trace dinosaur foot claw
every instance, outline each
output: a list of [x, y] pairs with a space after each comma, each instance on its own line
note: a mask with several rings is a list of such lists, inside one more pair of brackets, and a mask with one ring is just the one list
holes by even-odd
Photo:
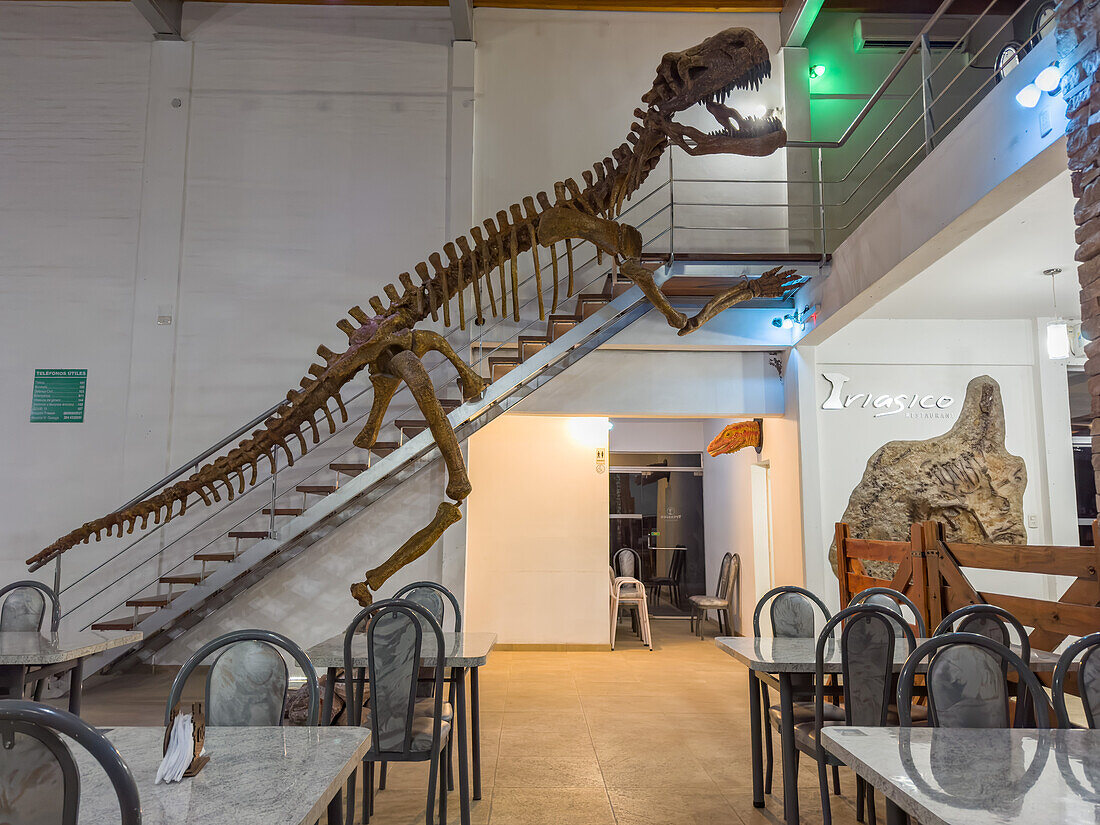
[[489, 384], [489, 381], [479, 376], [475, 379], [468, 382], [461, 377], [457, 381], [462, 394], [463, 400], [467, 402], [481, 397]]
[[373, 602], [373, 596], [367, 582], [363, 581], [352, 585], [350, 589], [353, 597], [363, 607], [370, 607]]

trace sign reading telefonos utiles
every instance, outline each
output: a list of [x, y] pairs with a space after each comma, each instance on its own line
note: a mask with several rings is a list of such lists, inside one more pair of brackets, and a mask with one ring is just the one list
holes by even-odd
[[821, 410], [870, 410], [874, 418], [899, 415], [909, 418], [930, 418], [949, 419], [955, 414], [952, 409], [956, 403], [955, 398], [946, 394], [925, 392], [923, 388], [899, 394], [881, 393], [874, 387], [848, 387], [850, 377], [840, 372], [826, 372], [821, 375], [830, 385], [829, 394], [821, 406]]

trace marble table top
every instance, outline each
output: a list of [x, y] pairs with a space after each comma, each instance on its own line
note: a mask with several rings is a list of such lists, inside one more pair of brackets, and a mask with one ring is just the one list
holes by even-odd
[[[753, 670], [768, 673], [815, 673], [816, 639], [794, 638], [718, 637], [715, 641], [718, 648]], [[1059, 656], [1043, 651], [1032, 651], [1031, 669], [1035, 672], [1053, 672]], [[825, 649], [824, 669], [825, 673], [840, 673], [842, 668], [839, 645], [831, 642]], [[895, 646], [894, 661], [895, 669], [899, 670], [910, 652], [905, 644]], [[926, 670], [927, 660], [918, 669], [918, 673]], [[915, 643], [920, 644], [926, 639], [918, 638]], [[1014, 650], [1019, 654], [1019, 649], [1014, 646]]]
[[825, 727], [822, 739], [825, 749], [838, 757], [923, 825], [1057, 825], [1094, 824], [1100, 819], [1100, 730], [1004, 730]]
[[[490, 632], [443, 632], [445, 649], [444, 666], [449, 667], [477, 667], [485, 664], [497, 640], [497, 634]], [[316, 668], [343, 668], [344, 633], [330, 638], [309, 649], [306, 653]], [[368, 666], [365, 637], [357, 637], [353, 642], [353, 667], [364, 667]], [[421, 664], [428, 667], [436, 665], [435, 640], [426, 634], [423, 640]]]
[[0, 665], [45, 665], [76, 660], [111, 649], [136, 644], [142, 640], [144, 634], [139, 631], [70, 631], [62, 629], [58, 634], [44, 634], [31, 631], [0, 631]]
[[[168, 785], [153, 783], [162, 757], [164, 727], [123, 727], [102, 729], [116, 747], [133, 773], [142, 805], [142, 825], [313, 825], [369, 748], [369, 728], [339, 727], [207, 727], [206, 748], [210, 761], [197, 776]], [[98, 763], [83, 749], [75, 745], [72, 750], [81, 773], [80, 823], [108, 823], [120, 820], [116, 795]]]

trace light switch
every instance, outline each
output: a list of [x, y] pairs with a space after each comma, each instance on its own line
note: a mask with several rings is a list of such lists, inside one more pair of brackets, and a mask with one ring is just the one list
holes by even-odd
[[1027, 526], [1030, 528], [1035, 529], [1039, 527], [1039, 517], [1034, 514], [1030, 514], [1027, 518]]
[[1043, 109], [1039, 115], [1039, 126], [1040, 136], [1044, 137], [1050, 133], [1052, 129], [1050, 114], [1049, 109]]

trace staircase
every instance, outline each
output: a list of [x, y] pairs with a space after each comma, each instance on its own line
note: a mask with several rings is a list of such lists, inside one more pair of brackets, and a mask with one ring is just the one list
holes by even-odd
[[[92, 671], [108, 667], [115, 669], [150, 660], [157, 651], [276, 568], [283, 565], [417, 473], [440, 459], [424, 418], [401, 411], [387, 424], [397, 438], [379, 441], [368, 451], [348, 450], [285, 491], [268, 493], [270, 499], [234, 529], [225, 530], [218, 539], [204, 544], [100, 618], [83, 625], [96, 630], [141, 630], [146, 638], [132, 650], [107, 652], [91, 663]], [[471, 348], [475, 362], [480, 361], [492, 382], [481, 398], [464, 404], [456, 398], [442, 402], [460, 441], [468, 437], [651, 309], [639, 289], [605, 274], [596, 279], [597, 288], [576, 296], [571, 312], [561, 311], [525, 328], [504, 345]], [[341, 430], [353, 438], [360, 428], [351, 419]], [[260, 484], [238, 498], [266, 493]], [[316, 450], [296, 461], [295, 468]], [[458, 388], [452, 383], [441, 392]]]

